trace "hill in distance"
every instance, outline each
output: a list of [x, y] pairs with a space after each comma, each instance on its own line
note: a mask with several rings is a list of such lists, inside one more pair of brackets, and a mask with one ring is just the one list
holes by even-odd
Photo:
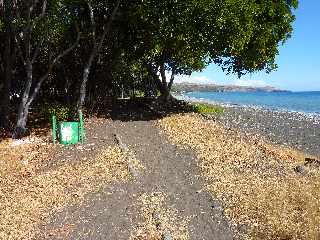
[[172, 91], [177, 92], [191, 92], [195, 91], [206, 92], [289, 92], [286, 90], [282, 90], [271, 86], [259, 87], [244, 86], [230, 85], [226, 85], [206, 84], [202, 84], [190, 83], [186, 82], [184, 83], [175, 83], [173, 86]]

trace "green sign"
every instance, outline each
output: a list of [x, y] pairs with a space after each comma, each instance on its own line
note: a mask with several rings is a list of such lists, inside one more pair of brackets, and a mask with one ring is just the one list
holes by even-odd
[[77, 122], [61, 122], [58, 124], [59, 134], [59, 142], [64, 145], [73, 144], [77, 144], [79, 141], [79, 123]]
[[[73, 144], [77, 144], [79, 142], [83, 143], [85, 138], [84, 133], [84, 129], [83, 116], [81, 111], [79, 111], [79, 122], [59, 122], [57, 125], [57, 121], [55, 116], [52, 116], [52, 125], [53, 137], [53, 141], [54, 145], [56, 143], [57, 135], [58, 135], [59, 139], [59, 143], [65, 145]], [[57, 134], [57, 130], [58, 130], [58, 134]], [[57, 128], [58, 125], [58, 129]]]

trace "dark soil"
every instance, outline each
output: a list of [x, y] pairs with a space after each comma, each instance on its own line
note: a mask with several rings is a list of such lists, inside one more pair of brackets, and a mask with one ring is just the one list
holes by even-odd
[[162, 116], [161, 111], [154, 111], [148, 107], [149, 111], [146, 116], [143, 110], [128, 105], [111, 113], [113, 120], [93, 121], [87, 125], [88, 142], [83, 146], [69, 147], [52, 157], [47, 166], [51, 168], [59, 165], [66, 161], [84, 161], [98, 149], [110, 145], [116, 145], [114, 134], [120, 136], [123, 142], [134, 152], [135, 156], [145, 168], [137, 177], [127, 182], [117, 182], [107, 186], [97, 193], [90, 194], [80, 206], [71, 206], [51, 217], [49, 222], [40, 227], [39, 239], [128, 239], [132, 231], [142, 220], [138, 212], [139, 208], [135, 205], [137, 198], [144, 193], [161, 192], [165, 193], [168, 197], [166, 205], [177, 209], [180, 217], [184, 218], [191, 217], [189, 228], [190, 239], [200, 240], [205, 239], [234, 239], [235, 235], [229, 224], [225, 219], [220, 204], [206, 192], [204, 181], [201, 177], [196, 158], [190, 151], [180, 149], [168, 142], [165, 136], [161, 134], [155, 125], [155, 121], [149, 119], [156, 119]]

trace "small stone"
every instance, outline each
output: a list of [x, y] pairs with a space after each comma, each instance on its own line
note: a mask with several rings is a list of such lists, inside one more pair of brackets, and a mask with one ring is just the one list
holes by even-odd
[[156, 222], [160, 221], [160, 214], [157, 212], [153, 212], [152, 217], [153, 215], [153, 217]]
[[163, 235], [163, 240], [172, 240], [173, 239], [171, 233], [168, 231], [166, 231]]
[[248, 226], [244, 224], [240, 224], [239, 226], [238, 224], [238, 228], [237, 226], [239, 233], [244, 234], [248, 232]]
[[128, 169], [131, 175], [135, 178], [137, 178], [139, 176], [139, 172], [138, 171], [133, 165], [129, 163], [128, 165]]
[[223, 209], [222, 208], [221, 204], [216, 200], [215, 199], [212, 203], [211, 207], [214, 209], [219, 210]]
[[307, 170], [304, 166], [298, 165], [300, 166], [296, 166], [294, 169], [294, 170], [296, 173], [305, 174], [308, 172]]

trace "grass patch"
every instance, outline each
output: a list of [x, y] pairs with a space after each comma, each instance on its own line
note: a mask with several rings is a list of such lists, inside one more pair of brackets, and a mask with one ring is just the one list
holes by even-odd
[[160, 120], [160, 126], [169, 136], [172, 141], [181, 146], [193, 149], [197, 154], [202, 171], [207, 180], [209, 192], [223, 203], [226, 216], [237, 226], [245, 226], [249, 239], [319, 239], [320, 235], [320, 173], [302, 175], [295, 172], [294, 167], [301, 164], [307, 156], [288, 148], [275, 146], [268, 143], [259, 137], [255, 136], [245, 136], [237, 131], [226, 129], [218, 123], [207, 121], [197, 114], [175, 115]]
[[204, 114], [219, 113], [223, 113], [225, 110], [224, 109], [220, 107], [216, 107], [205, 104], [193, 104], [192, 107], [194, 112], [197, 113]]

